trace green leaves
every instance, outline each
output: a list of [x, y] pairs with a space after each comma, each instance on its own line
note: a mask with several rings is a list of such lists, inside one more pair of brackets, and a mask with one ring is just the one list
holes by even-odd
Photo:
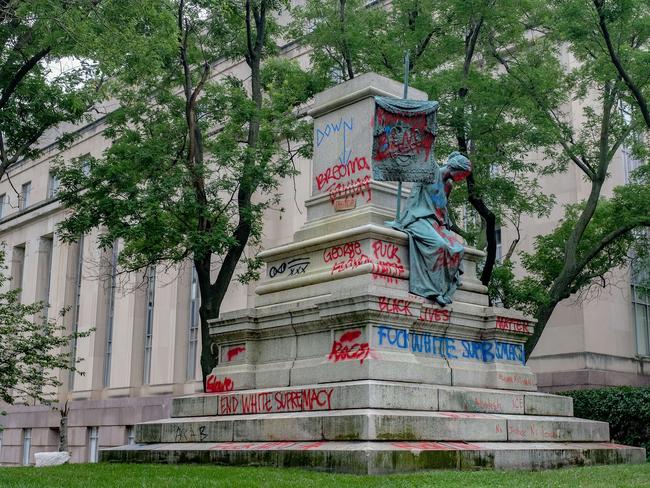
[[[223, 255], [239, 243], [234, 233], [241, 216], [251, 222], [251, 244], [257, 243], [262, 233], [261, 221], [264, 210], [277, 201], [278, 180], [295, 174], [292, 159], [296, 154], [307, 154], [312, 130], [296, 116], [297, 108], [323, 87], [292, 61], [274, 57], [276, 27], [270, 12], [261, 77], [263, 99], [259, 110], [251, 97], [249, 84], [239, 78], [220, 75], [207, 79], [193, 108], [201, 136], [192, 158], [189, 154], [190, 134], [186, 118], [187, 100], [184, 91], [179, 89], [185, 81], [182, 61], [179, 57], [180, 46], [185, 38], [191, 89], [197, 86], [206, 62], [211, 63], [222, 57], [240, 57], [246, 50], [246, 30], [242, 2], [186, 2], [182, 15], [183, 35], [178, 32], [178, 5], [171, 1], [159, 16], [147, 17], [144, 29], [136, 16], [129, 28], [126, 46], [144, 54], [158, 45], [162, 48], [154, 59], [142, 59], [142, 65], [127, 65], [111, 83], [112, 94], [120, 101], [120, 108], [108, 114], [105, 135], [111, 139], [111, 145], [100, 157], [58, 162], [57, 172], [61, 181], [59, 197], [73, 212], [60, 226], [61, 237], [68, 240], [96, 228], [100, 229], [100, 243], [108, 248], [117, 238], [124, 242], [119, 261], [125, 270], [141, 269], [151, 263], [180, 261]], [[256, 193], [255, 202], [240, 208], [236, 192], [243, 186]], [[253, 146], [246, 143], [251, 123], [257, 117], [260, 122], [258, 143]], [[243, 275], [251, 278], [259, 262], [249, 259], [252, 274]], [[274, 8], [282, 9], [282, 2], [270, 2]], [[173, 27], [175, 31], [171, 40], [167, 36]]]
[[606, 388], [561, 392], [561, 394], [572, 397], [574, 402], [574, 413], [577, 417], [608, 422], [610, 427], [612, 442], [646, 448], [646, 454], [650, 459], [650, 388], [642, 387], [619, 386]]
[[347, 80], [368, 70], [374, 64], [369, 64], [369, 60], [377, 57], [377, 42], [383, 42], [389, 11], [373, 6], [362, 0], [311, 0], [303, 6], [296, 6], [291, 11], [293, 19], [288, 33], [290, 38], [312, 47], [311, 61], [313, 74], [316, 79], [338, 82]]
[[[635, 172], [629, 184], [616, 187], [611, 198], [602, 197], [578, 245], [575, 260], [575, 275], [563, 292], [569, 294], [584, 294], [595, 288], [607, 286], [609, 273], [616, 268], [628, 266], [634, 256], [645, 258], [650, 247], [647, 233], [632, 230], [650, 226], [650, 171], [646, 165]], [[521, 252], [522, 267], [528, 272], [528, 277], [517, 281], [512, 273], [512, 263], [504, 263], [495, 275], [490, 287], [490, 296], [508, 305], [523, 309], [536, 316], [542, 307], [548, 305], [551, 299], [548, 292], [566, 264], [566, 243], [585, 207], [585, 202], [567, 206], [562, 222], [550, 234], [536, 236], [533, 252]]]
[[63, 2], [51, 0], [22, 1], [16, 0], [3, 5], [0, 16], [0, 177], [12, 165], [21, 159], [36, 157], [40, 152], [36, 143], [46, 130], [62, 122], [78, 122], [98, 97], [99, 91], [99, 74], [94, 62], [85, 58], [86, 53], [80, 48], [78, 36], [89, 18], [81, 12], [86, 1]]

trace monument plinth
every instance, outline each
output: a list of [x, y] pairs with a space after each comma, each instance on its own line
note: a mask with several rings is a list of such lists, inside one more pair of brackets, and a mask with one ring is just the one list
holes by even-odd
[[[359, 473], [393, 472], [430, 468], [538, 468], [580, 463], [644, 462], [645, 450], [610, 444], [608, 424], [573, 418], [571, 398], [536, 392], [535, 376], [525, 363], [524, 342], [534, 329], [534, 321], [515, 311], [489, 306], [485, 288], [476, 277], [476, 266], [483, 253], [466, 247], [463, 259], [464, 273], [453, 303], [444, 307], [427, 298], [409, 293], [409, 244], [407, 235], [383, 224], [395, 218], [396, 184], [373, 179], [372, 155], [375, 96], [400, 98], [403, 85], [374, 74], [366, 74], [319, 94], [310, 113], [314, 119], [314, 153], [311, 196], [307, 201], [307, 221], [290, 243], [265, 251], [260, 255], [267, 264], [265, 276], [257, 288], [256, 307], [225, 314], [211, 324], [210, 332], [218, 364], [208, 379], [208, 394], [174, 399], [172, 419], [137, 425], [136, 445], [101, 451], [105, 461], [180, 462], [184, 461], [307, 467]], [[405, 130], [396, 144], [411, 144], [419, 135]], [[412, 99], [426, 100], [426, 94], [412, 90]]]

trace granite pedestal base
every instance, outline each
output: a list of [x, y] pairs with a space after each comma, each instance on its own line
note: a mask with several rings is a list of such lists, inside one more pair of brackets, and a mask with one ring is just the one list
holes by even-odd
[[645, 462], [645, 450], [611, 443], [607, 423], [578, 419], [572, 417], [572, 400], [567, 397], [532, 392], [424, 385], [415, 383], [372, 381], [361, 381], [258, 390], [178, 398], [174, 400], [172, 419], [138, 424], [136, 431], [137, 445], [101, 450], [101, 460], [107, 462], [201, 463], [297, 467], [363, 474], [393, 473], [426, 469], [535, 469], [577, 465]]

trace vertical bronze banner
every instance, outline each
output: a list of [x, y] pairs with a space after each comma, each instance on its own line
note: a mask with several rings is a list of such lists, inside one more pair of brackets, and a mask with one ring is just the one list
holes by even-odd
[[436, 122], [436, 115], [439, 105], [436, 101], [405, 100], [382, 97], [375, 97], [376, 105], [375, 109], [373, 139], [373, 176], [376, 181], [388, 181], [430, 182], [438, 167], [434, 157], [434, 146], [437, 129]]

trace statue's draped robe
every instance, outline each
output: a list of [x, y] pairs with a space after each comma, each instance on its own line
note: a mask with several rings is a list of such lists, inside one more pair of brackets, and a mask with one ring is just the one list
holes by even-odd
[[394, 223], [394, 227], [409, 234], [409, 258], [410, 268], [409, 287], [411, 293], [428, 298], [435, 299], [440, 303], [451, 303], [453, 295], [459, 283], [459, 277], [462, 272], [461, 264], [464, 251], [464, 247], [453, 232], [449, 229], [450, 225], [447, 207], [447, 198], [451, 188], [451, 179], [446, 183], [442, 178], [451, 171], [468, 172], [472, 169], [469, 161], [458, 153], [452, 153], [446, 165], [440, 166], [436, 165], [436, 173], [433, 183], [416, 183], [413, 187], [404, 212], [399, 220]]

